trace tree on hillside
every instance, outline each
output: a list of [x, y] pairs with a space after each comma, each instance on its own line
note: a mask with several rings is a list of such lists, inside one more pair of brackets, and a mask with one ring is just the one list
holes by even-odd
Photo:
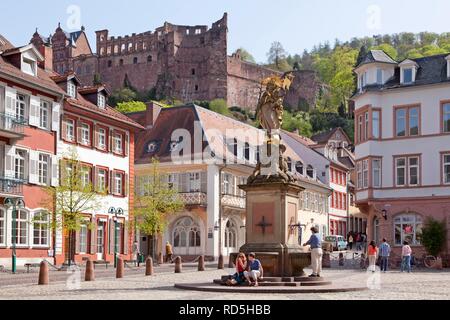
[[216, 99], [209, 102], [209, 109], [220, 114], [228, 116], [232, 114], [231, 113], [228, 107], [227, 102], [223, 99]]
[[274, 42], [273, 42], [269, 51], [267, 55], [269, 64], [274, 64], [277, 69], [281, 70], [283, 62], [286, 63], [286, 58], [287, 54], [283, 47], [281, 43], [277, 41], [276, 41]]
[[[173, 215], [180, 211], [185, 207], [180, 197], [177, 189], [173, 184], [169, 183], [168, 175], [161, 172], [158, 160], [152, 158], [152, 169], [150, 175], [145, 177], [140, 177], [137, 182], [135, 207], [136, 227], [142, 234], [155, 237], [163, 233], [167, 227], [168, 219]], [[156, 251], [154, 246], [153, 253]]]
[[294, 115], [288, 111], [284, 111], [283, 116], [283, 129], [290, 132], [298, 131], [300, 135], [307, 137], [312, 137], [312, 126], [310, 122], [309, 114], [304, 112], [298, 112]]
[[384, 44], [381, 44], [372, 48], [372, 49], [381, 50], [383, 51], [391, 57], [392, 59], [397, 60], [398, 56], [398, 52], [397, 51], [392, 45], [386, 43], [382, 43]]
[[100, 186], [95, 186], [90, 182], [91, 168], [86, 166], [79, 160], [78, 155], [75, 149], [71, 149], [63, 157], [60, 163], [60, 177], [59, 186], [55, 187], [48, 187], [46, 190], [48, 197], [42, 205], [46, 208], [55, 208], [46, 213], [53, 217], [51, 225], [54, 230], [61, 230], [65, 238], [67, 249], [66, 263], [70, 265], [74, 264], [76, 238], [76, 234], [84, 225], [91, 229], [92, 225], [86, 221], [85, 214], [98, 211], [101, 206], [100, 198], [102, 194], [106, 194], [106, 185]]
[[146, 104], [140, 101], [132, 101], [128, 102], [122, 102], [117, 104], [116, 110], [124, 114], [129, 113], [144, 111], [147, 109]]
[[109, 105], [116, 107], [118, 103], [136, 101], [137, 99], [137, 93], [131, 89], [127, 88], [123, 88], [115, 91], [109, 96]]
[[256, 63], [256, 61], [252, 54], [251, 54], [245, 49], [241, 47], [241, 48], [238, 49], [241, 59], [244, 61], [252, 63]]

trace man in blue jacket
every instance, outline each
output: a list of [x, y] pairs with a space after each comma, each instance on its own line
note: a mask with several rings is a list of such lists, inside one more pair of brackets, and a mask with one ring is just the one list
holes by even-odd
[[322, 245], [322, 241], [320, 238], [319, 232], [318, 228], [315, 227], [311, 228], [312, 234], [312, 236], [308, 242], [304, 244], [304, 246], [308, 246], [308, 244], [311, 248], [311, 253], [312, 265], [313, 273], [309, 276], [312, 277], [320, 277], [320, 276], [322, 269], [322, 260], [323, 254]]

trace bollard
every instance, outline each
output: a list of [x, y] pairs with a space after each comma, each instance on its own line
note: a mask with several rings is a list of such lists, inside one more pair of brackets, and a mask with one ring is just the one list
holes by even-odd
[[199, 257], [198, 266], [198, 271], [205, 271], [205, 258], [203, 255]]
[[339, 266], [344, 266], [345, 262], [344, 258], [344, 254], [343, 253], [339, 253]]
[[223, 255], [220, 255], [219, 257], [218, 264], [218, 268], [219, 270], [223, 270], [224, 268], [224, 259]]
[[47, 261], [42, 261], [40, 265], [39, 275], [39, 279], [38, 284], [41, 285], [48, 285], [49, 283], [49, 270]]
[[330, 253], [328, 252], [324, 252], [322, 262], [322, 267], [325, 268], [331, 268], [331, 266]]
[[90, 259], [88, 259], [86, 265], [85, 276], [85, 280], [86, 282], [95, 281], [94, 266], [93, 261]]
[[179, 257], [176, 257], [175, 262], [175, 273], [181, 273], [182, 271], [182, 262], [181, 257], [177, 256]]
[[161, 252], [158, 254], [158, 264], [160, 265], [164, 264], [163, 256]]
[[122, 258], [118, 258], [117, 263], [116, 274], [116, 278], [119, 279], [124, 277], [124, 260]]
[[146, 260], [146, 270], [145, 275], [148, 276], [152, 276], [154, 272], [153, 265], [153, 259], [150, 257], [149, 256]]

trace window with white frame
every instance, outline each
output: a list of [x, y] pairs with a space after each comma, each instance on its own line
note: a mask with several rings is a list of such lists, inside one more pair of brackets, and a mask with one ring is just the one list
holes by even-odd
[[45, 185], [49, 184], [50, 175], [49, 174], [50, 163], [50, 159], [49, 155], [43, 154], [39, 154], [38, 165], [38, 167], [39, 183]]
[[108, 173], [106, 169], [100, 169], [102, 168], [98, 169], [97, 184], [97, 191], [101, 192], [105, 192], [107, 188], [107, 181]]
[[419, 185], [420, 177], [420, 162], [419, 164], [420, 158], [418, 157], [412, 157], [408, 158], [408, 171], [409, 179], [408, 177], [409, 185], [411, 186], [415, 186]]
[[380, 137], [380, 111], [376, 110], [372, 111], [372, 135], [374, 139], [379, 139]]
[[443, 154], [443, 180], [444, 184], [450, 184], [450, 154]]
[[377, 84], [383, 84], [383, 70], [381, 68], [377, 68]]
[[21, 69], [23, 72], [33, 76], [36, 76], [36, 61], [30, 59], [24, 58], [22, 60], [22, 64]]
[[413, 69], [411, 68], [404, 68], [403, 71], [403, 83], [408, 84], [413, 82]]
[[88, 188], [91, 184], [91, 168], [86, 166], [83, 166], [80, 171], [81, 171], [80, 173], [81, 183], [83, 188]]
[[49, 246], [49, 216], [47, 213], [43, 212], [39, 212], [34, 215], [33, 224], [33, 245], [36, 246]]
[[21, 180], [25, 180], [26, 176], [26, 170], [27, 152], [24, 150], [16, 149], [15, 157], [14, 162], [14, 167], [15, 173], [14, 175], [15, 179]]
[[394, 231], [395, 245], [401, 246], [405, 240], [411, 245], [420, 245], [422, 236], [422, 217], [416, 214], [404, 214], [399, 216], [395, 217], [394, 222]]
[[121, 173], [115, 173], [114, 176], [114, 187], [115, 195], [123, 195], [123, 174]]
[[358, 141], [359, 143], [363, 142], [363, 117], [361, 114], [358, 118]]
[[374, 188], [378, 188], [381, 187], [381, 181], [382, 177], [381, 173], [382, 173], [381, 163], [381, 159], [373, 159], [372, 162], [372, 185]]
[[406, 184], [406, 158], [398, 158], [395, 160], [396, 174], [396, 186], [405, 186]]
[[443, 132], [446, 133], [450, 133], [450, 103], [444, 103], [442, 107], [442, 114], [443, 120], [442, 118], [443, 124]]
[[5, 245], [6, 243], [6, 219], [5, 210], [0, 208], [0, 245]]
[[362, 163], [363, 179], [363, 188], [368, 188], [369, 184], [369, 162], [368, 160], [364, 160]]
[[71, 81], [70, 80], [67, 84], [67, 93], [70, 97], [75, 99], [76, 97], [76, 85]]
[[106, 106], [106, 97], [102, 94], [98, 94], [98, 107], [99, 107], [104, 109]]
[[198, 172], [194, 173], [190, 173], [189, 176], [189, 192], [200, 192], [201, 188], [201, 174]]
[[97, 147], [100, 149], [105, 150], [106, 148], [106, 130], [103, 128], [99, 128], [98, 131], [97, 135], [98, 135]]
[[75, 124], [74, 120], [70, 119], [66, 119], [65, 121], [64, 119], [65, 133], [65, 140], [69, 141], [70, 142], [74, 142], [75, 140]]
[[21, 94], [17, 94], [16, 98], [16, 102], [15, 115], [16, 119], [20, 121], [24, 121], [25, 120], [26, 110], [26, 103], [27, 99], [25, 95]]
[[233, 190], [234, 188], [234, 184], [233, 182], [234, 180], [232, 175], [228, 173], [224, 173], [222, 174], [223, 184], [223, 188], [222, 193], [225, 195], [232, 195], [234, 194]]
[[81, 126], [81, 143], [84, 145], [90, 145], [90, 125], [85, 123], [82, 123]]
[[85, 223], [81, 224], [79, 232], [79, 252], [82, 253], [87, 253], [88, 249], [88, 227]]
[[244, 156], [245, 160], [250, 161], [250, 152], [251, 150], [250, 145], [249, 143], [245, 143], [244, 152]]
[[29, 225], [28, 212], [24, 210], [17, 210], [13, 212], [13, 216], [15, 216], [16, 220], [16, 225], [12, 227], [12, 241], [18, 245], [22, 246], [26, 246], [28, 243], [28, 227]]
[[406, 109], [402, 108], [396, 110], [396, 136], [401, 137], [406, 136]]
[[118, 154], [122, 154], [123, 152], [123, 135], [119, 133], [114, 133], [113, 140], [113, 147], [114, 153]]
[[363, 163], [359, 162], [357, 164], [357, 187], [358, 189], [362, 189], [363, 187], [363, 179], [362, 168], [362, 164]]
[[310, 165], [308, 165], [307, 170], [307, 176], [311, 177], [309, 178], [314, 178], [314, 171], [315, 171], [313, 167]]
[[43, 100], [42, 99], [40, 103], [39, 116], [39, 127], [43, 129], [49, 129], [50, 123], [49, 115], [50, 113], [50, 106], [49, 102]]
[[366, 142], [369, 138], [369, 112], [365, 112], [364, 117], [364, 140], [366, 140]]
[[178, 190], [178, 174], [169, 174], [167, 177], [169, 190], [170, 189]]

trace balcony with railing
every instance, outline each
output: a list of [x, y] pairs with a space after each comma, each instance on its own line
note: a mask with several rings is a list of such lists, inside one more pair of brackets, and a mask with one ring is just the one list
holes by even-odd
[[24, 181], [9, 177], [0, 176], [0, 197], [22, 197], [23, 195], [23, 189]]
[[24, 137], [24, 129], [27, 123], [26, 119], [18, 118], [14, 115], [4, 113], [0, 113], [0, 137], [4, 137], [9, 138], [16, 139]]
[[222, 197], [222, 205], [234, 208], [241, 209], [245, 209], [246, 207], [246, 199], [245, 197], [228, 194], [223, 194]]
[[206, 193], [198, 192], [189, 192], [185, 193], [179, 193], [179, 195], [186, 206], [195, 206], [197, 205], [200, 206], [206, 206], [207, 204], [207, 195]]

